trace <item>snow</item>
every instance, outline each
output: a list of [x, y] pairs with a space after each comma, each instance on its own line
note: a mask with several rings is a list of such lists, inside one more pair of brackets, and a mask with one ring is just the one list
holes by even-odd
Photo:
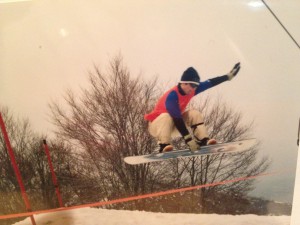
[[[95, 225], [103, 224], [108, 225], [155, 225], [159, 224], [168, 225], [290, 225], [290, 216], [268, 216], [246, 215], [228, 215], [206, 214], [192, 214], [170, 213], [156, 213], [140, 211], [110, 210], [106, 209], [86, 208], [43, 214], [34, 216], [36, 221], [37, 225]], [[30, 217], [23, 221], [13, 224], [16, 225], [31, 225]]]

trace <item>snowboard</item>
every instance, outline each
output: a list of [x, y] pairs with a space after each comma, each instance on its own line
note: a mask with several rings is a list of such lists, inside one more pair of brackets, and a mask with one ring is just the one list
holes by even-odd
[[127, 164], [134, 165], [148, 163], [163, 161], [171, 159], [189, 157], [203, 156], [208, 155], [226, 153], [234, 153], [243, 151], [248, 150], [256, 144], [256, 139], [245, 139], [247, 140], [236, 141], [234, 142], [220, 143], [213, 145], [203, 146], [198, 150], [192, 152], [188, 149], [178, 150], [174, 150], [169, 152], [161, 153], [154, 153], [146, 155], [142, 155], [130, 156], [124, 158], [124, 160]]

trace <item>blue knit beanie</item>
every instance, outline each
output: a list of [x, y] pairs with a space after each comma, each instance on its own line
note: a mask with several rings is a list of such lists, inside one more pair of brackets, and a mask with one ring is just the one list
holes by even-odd
[[186, 69], [183, 74], [181, 78], [180, 84], [181, 83], [193, 83], [199, 85], [200, 81], [200, 77], [197, 72], [193, 67], [190, 67]]

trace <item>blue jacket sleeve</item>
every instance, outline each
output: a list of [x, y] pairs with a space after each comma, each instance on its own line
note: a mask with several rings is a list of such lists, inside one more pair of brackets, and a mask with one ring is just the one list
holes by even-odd
[[166, 103], [166, 108], [168, 112], [173, 119], [174, 124], [177, 129], [183, 137], [184, 137], [189, 134], [189, 132], [186, 127], [185, 123], [182, 117], [179, 105], [179, 102], [177, 93], [175, 91], [171, 91], [173, 92], [170, 92], [166, 99], [165, 105]]
[[224, 76], [221, 76], [209, 79], [203, 82], [200, 82], [200, 84], [197, 89], [196, 88], [195, 94], [198, 94], [206, 90], [226, 81], [228, 81], [228, 76], [226, 75], [222, 75]]
[[178, 96], [176, 92], [177, 91], [174, 91], [170, 92], [166, 99], [165, 105], [168, 112], [171, 116], [173, 118], [182, 118], [181, 112], [179, 107], [179, 103]]

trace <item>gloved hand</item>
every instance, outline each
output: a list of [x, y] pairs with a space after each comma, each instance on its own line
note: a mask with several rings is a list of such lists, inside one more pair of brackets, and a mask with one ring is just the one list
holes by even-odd
[[240, 62], [236, 64], [235, 65], [231, 71], [227, 74], [228, 78], [228, 80], [231, 80], [236, 76], [240, 69]]
[[200, 149], [200, 145], [194, 140], [190, 134], [189, 134], [187, 135], [186, 135], [183, 137], [185, 141], [185, 142], [189, 147], [192, 152]]

